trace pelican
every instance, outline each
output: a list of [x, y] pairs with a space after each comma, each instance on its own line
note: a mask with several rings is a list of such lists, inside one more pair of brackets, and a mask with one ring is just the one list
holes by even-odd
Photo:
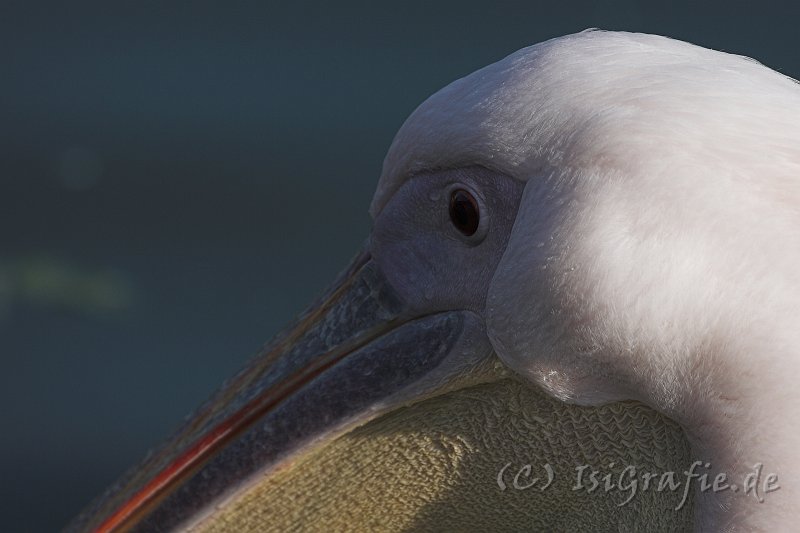
[[792, 531], [800, 524], [800, 417], [800, 87], [797, 82], [750, 59], [658, 36], [590, 30], [528, 47], [448, 85], [419, 106], [401, 127], [388, 151], [370, 210], [374, 227], [362, 250], [327, 293], [188, 419], [176, 434], [101, 496], [68, 527], [70, 531], [477, 531]]

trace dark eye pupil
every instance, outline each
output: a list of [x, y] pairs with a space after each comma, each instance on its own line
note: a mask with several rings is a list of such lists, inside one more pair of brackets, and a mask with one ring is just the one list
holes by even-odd
[[476, 233], [479, 226], [480, 218], [478, 204], [472, 195], [468, 192], [462, 189], [457, 189], [451, 194], [449, 210], [450, 218], [455, 227], [465, 236], [470, 236]]

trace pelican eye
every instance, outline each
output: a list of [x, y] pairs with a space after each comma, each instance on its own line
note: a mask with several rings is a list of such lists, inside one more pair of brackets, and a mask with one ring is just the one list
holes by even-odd
[[463, 189], [456, 189], [451, 194], [449, 208], [449, 213], [451, 221], [457, 230], [464, 235], [468, 237], [474, 235], [479, 228], [480, 220], [480, 213], [478, 203], [472, 194]]

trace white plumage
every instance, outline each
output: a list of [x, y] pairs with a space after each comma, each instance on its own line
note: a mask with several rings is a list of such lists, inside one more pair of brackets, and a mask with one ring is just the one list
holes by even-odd
[[747, 518], [724, 520], [732, 528], [790, 527], [800, 480], [800, 431], [795, 427], [800, 411], [800, 147], [800, 84], [752, 60], [652, 35], [589, 31], [529, 47], [447, 86], [422, 104], [400, 129], [387, 156], [372, 211], [375, 216], [400, 184], [419, 171], [479, 164], [527, 182], [510, 242], [491, 284], [487, 304], [489, 336], [502, 360], [559, 398], [588, 405], [628, 398], [640, 399], [684, 424], [697, 456], [732, 477], [760, 462], [779, 474], [782, 485], [770, 506], [751, 505], [752, 498], [710, 493], [703, 497], [699, 514], [701, 527], [719, 527], [718, 506], [732, 506]]

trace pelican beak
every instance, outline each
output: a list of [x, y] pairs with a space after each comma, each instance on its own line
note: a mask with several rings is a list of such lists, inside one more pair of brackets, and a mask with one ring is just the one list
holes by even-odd
[[154, 452], [79, 516], [69, 530], [107, 532], [138, 530], [163, 531], [200, 524], [274, 470], [286, 467], [298, 456], [382, 414], [439, 393], [490, 358], [491, 350], [481, 318], [467, 310], [433, 313], [413, 312], [396, 294], [369, 253], [363, 250], [323, 297], [273, 340], [264, 351], [193, 414], [170, 440]]

